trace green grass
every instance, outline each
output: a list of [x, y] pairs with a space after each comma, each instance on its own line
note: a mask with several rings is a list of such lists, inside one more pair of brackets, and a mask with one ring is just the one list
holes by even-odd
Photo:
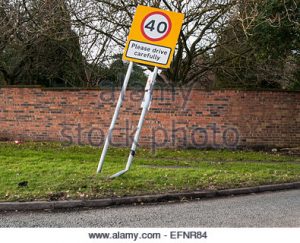
[[[43, 199], [47, 200], [89, 198], [98, 198], [161, 193], [166, 192], [199, 190], [204, 189], [220, 189], [286, 182], [300, 181], [300, 158], [296, 157], [260, 152], [249, 152], [221, 150], [217, 151], [189, 150], [170, 150], [166, 149], [160, 150], [153, 154], [150, 150], [138, 149], [131, 171], [116, 179], [112, 180], [108, 177], [124, 168], [126, 164], [129, 148], [115, 148], [109, 149], [103, 169], [103, 173], [96, 175], [95, 172], [101, 152], [99, 148], [87, 146], [67, 146], [57, 143], [28, 143], [17, 145], [10, 143], [0, 143], [0, 201], [17, 201]], [[17, 184], [26, 180], [29, 184], [23, 188]]]

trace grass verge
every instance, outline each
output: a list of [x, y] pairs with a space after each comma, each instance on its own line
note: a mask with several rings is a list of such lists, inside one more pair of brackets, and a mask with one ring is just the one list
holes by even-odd
[[149, 150], [139, 149], [132, 167], [130, 171], [117, 179], [112, 180], [108, 177], [124, 168], [126, 164], [129, 148], [113, 148], [108, 151], [107, 157], [101, 174], [96, 175], [95, 172], [101, 152], [99, 148], [87, 146], [67, 146], [57, 143], [26, 143], [18, 145], [10, 143], [0, 143], [0, 201], [60, 200], [73, 199], [86, 199], [151, 194], [208, 189], [221, 189], [300, 181], [300, 158], [262, 152], [229, 151], [225, 150], [214, 151], [192, 150], [170, 150], [166, 149], [160, 150], [153, 154]]

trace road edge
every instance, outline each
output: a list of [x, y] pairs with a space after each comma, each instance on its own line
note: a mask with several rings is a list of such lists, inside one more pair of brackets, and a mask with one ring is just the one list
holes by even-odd
[[300, 189], [300, 182], [294, 182], [292, 183], [287, 183], [268, 185], [264, 185], [252, 187], [218, 190], [208, 190], [188, 192], [174, 193], [170, 193], [154, 195], [135, 196], [115, 198], [111, 198], [87, 200], [54, 201], [43, 201], [21, 202], [0, 202], [0, 212], [7, 211], [26, 211], [49, 210], [64, 209], [87, 208], [101, 208], [113, 206], [124, 205], [131, 205], [145, 203], [155, 203], [171, 201], [179, 201], [191, 199], [202, 199], [222, 197], [241, 195], [254, 193], [258, 193], [284, 190], [295, 189]]

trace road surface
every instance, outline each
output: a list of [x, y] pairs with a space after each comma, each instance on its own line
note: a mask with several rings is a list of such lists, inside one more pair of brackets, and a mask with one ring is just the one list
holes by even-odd
[[168, 203], [156, 205], [131, 206], [86, 210], [76, 210], [61, 212], [4, 212], [0, 213], [0, 227], [105, 227], [300, 227], [300, 190], [285, 191], [224, 198], [220, 198], [187, 202], [175, 203]]

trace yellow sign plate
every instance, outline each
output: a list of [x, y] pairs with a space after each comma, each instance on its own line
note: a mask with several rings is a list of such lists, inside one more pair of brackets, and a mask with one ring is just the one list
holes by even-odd
[[147, 65], [155, 66], [163, 68], [169, 68], [172, 61], [175, 49], [182, 25], [184, 17], [184, 14], [162, 10], [157, 8], [148, 7], [139, 5], [137, 8], [123, 55], [123, 60], [131, 61]]

